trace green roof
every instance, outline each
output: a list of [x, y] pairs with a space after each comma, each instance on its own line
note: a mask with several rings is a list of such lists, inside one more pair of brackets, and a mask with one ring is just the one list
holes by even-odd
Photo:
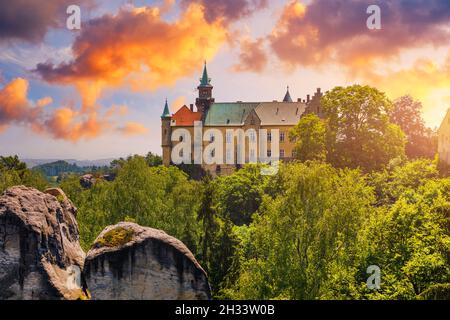
[[171, 117], [171, 116], [168, 105], [167, 98], [166, 100], [164, 110], [162, 116], [161, 114], [161, 118]]
[[250, 103], [238, 102], [236, 103], [215, 103], [211, 105], [207, 114], [204, 125], [209, 126], [223, 126], [242, 125], [249, 113], [257, 107], [260, 103]]

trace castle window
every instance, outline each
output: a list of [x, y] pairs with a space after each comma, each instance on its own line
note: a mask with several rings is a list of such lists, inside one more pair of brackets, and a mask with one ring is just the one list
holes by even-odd
[[179, 140], [179, 142], [183, 142], [184, 140], [184, 135], [180, 135]]
[[211, 157], [215, 157], [215, 150], [214, 148], [211, 152]]
[[284, 142], [285, 140], [285, 134], [286, 133], [282, 132], [280, 134], [280, 142]]
[[215, 141], [215, 137], [214, 134], [211, 133], [210, 136], [210, 141], [211, 143]]
[[284, 158], [285, 157], [285, 153], [284, 149], [280, 149], [280, 158]]
[[179, 152], [179, 156], [182, 157], [183, 157], [184, 153], [182, 148]]
[[216, 173], [218, 173], [218, 175], [221, 171], [221, 166], [219, 165], [217, 166], [216, 167]]
[[267, 134], [267, 141], [271, 142], [272, 140], [272, 136], [270, 132]]
[[271, 150], [268, 150], [267, 153], [267, 157], [271, 157], [272, 155], [272, 154]]
[[227, 143], [231, 143], [232, 141], [232, 133], [227, 133], [226, 136], [226, 141]]

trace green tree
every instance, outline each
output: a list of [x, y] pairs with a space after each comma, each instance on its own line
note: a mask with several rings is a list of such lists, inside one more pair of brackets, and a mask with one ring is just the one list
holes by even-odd
[[290, 130], [289, 135], [290, 140], [295, 143], [296, 158], [302, 161], [313, 160], [324, 161], [326, 158], [326, 126], [323, 120], [321, 120], [316, 114], [308, 114], [300, 119], [298, 124]]
[[433, 159], [437, 152], [437, 133], [431, 129], [425, 127], [421, 112], [423, 108], [421, 102], [414, 100], [411, 96], [407, 95], [399, 98], [394, 101], [394, 105], [389, 114], [391, 122], [398, 125], [405, 134], [407, 138], [406, 149], [406, 155], [410, 158], [414, 159], [423, 157]]
[[416, 190], [408, 190], [402, 194], [398, 201], [388, 211], [381, 214], [367, 227], [367, 252], [364, 265], [376, 264], [382, 269], [382, 285], [380, 290], [376, 292], [365, 292], [366, 297], [380, 299], [417, 299], [434, 285], [450, 283], [450, 234], [449, 230], [450, 202], [450, 179], [431, 180]]
[[400, 128], [389, 121], [389, 113], [393, 105], [385, 94], [372, 87], [366, 86], [354, 85], [349, 87], [336, 87], [322, 98], [321, 103], [327, 119], [327, 153], [328, 161], [337, 167], [360, 168], [367, 172], [380, 169], [387, 165], [391, 159], [404, 155], [405, 140], [404, 135]]
[[229, 297], [249, 299], [313, 299], [320, 298], [329, 291], [327, 284], [334, 272], [347, 273], [353, 268], [360, 249], [357, 245], [358, 232], [370, 213], [373, 199], [371, 189], [367, 187], [361, 175], [357, 171], [337, 170], [328, 165], [314, 163], [304, 164], [299, 163], [282, 166], [280, 173], [283, 192], [274, 197], [265, 197], [258, 214], [246, 233], [241, 231], [242, 238], [247, 240], [242, 243], [238, 252], [241, 268], [238, 279], [233, 286], [225, 290]]

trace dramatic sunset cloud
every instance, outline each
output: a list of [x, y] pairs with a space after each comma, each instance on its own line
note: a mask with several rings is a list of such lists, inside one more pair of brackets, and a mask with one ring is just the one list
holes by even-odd
[[378, 59], [387, 59], [397, 55], [403, 50], [428, 45], [433, 45], [437, 46], [450, 43], [450, 1], [440, 0], [431, 1], [427, 0], [406, 1], [386, 0], [375, 2], [381, 7], [382, 30], [369, 30], [365, 24], [369, 16], [366, 12], [369, 5], [374, 4], [372, 0], [354, 0], [342, 1], [314, 0], [309, 5], [305, 5], [298, 1], [292, 1], [287, 4], [279, 20], [270, 37], [271, 46], [276, 55], [283, 61], [291, 65], [312, 66], [335, 62], [351, 68], [361, 68]]
[[28, 89], [28, 81], [22, 78], [16, 78], [2, 88], [0, 90], [0, 126], [4, 131], [10, 124], [28, 125], [34, 121], [38, 121], [40, 118], [43, 110], [38, 106], [34, 106], [29, 102], [27, 97]]
[[84, 8], [89, 8], [93, 6], [93, 0], [77, 0], [75, 4], [73, 0], [55, 0], [47, 1], [25, 0], [0, 0], [0, 40], [21, 40], [33, 42], [41, 42], [49, 29], [65, 25], [67, 15], [66, 10], [69, 5], [76, 4]]
[[225, 40], [226, 31], [220, 22], [209, 22], [205, 19], [202, 6], [192, 3], [176, 22], [167, 22], [162, 20], [159, 9], [155, 7], [129, 8], [123, 8], [115, 15], [108, 14], [90, 21], [83, 27], [81, 33], [76, 39], [72, 47], [75, 60], [57, 65], [46, 63], [38, 64], [36, 70], [47, 82], [59, 84], [74, 84], [82, 93], [85, 111], [91, 108], [105, 87], [126, 86], [134, 90], [154, 89], [173, 84], [179, 79], [192, 74], [199, 69], [203, 61], [211, 59]]
[[221, 0], [182, 0], [182, 7], [186, 7], [194, 2], [201, 4], [204, 9], [206, 18], [208, 22], [213, 22], [219, 20], [223, 21], [227, 23], [235, 21], [250, 15], [256, 11], [265, 8], [268, 4], [268, 0], [229, 0], [225, 1]]
[[380, 74], [375, 71], [367, 70], [364, 76], [366, 82], [384, 91], [393, 99], [408, 94], [421, 101], [424, 105], [424, 115], [425, 119], [428, 123], [432, 122], [436, 123], [435, 119], [441, 119], [450, 105], [450, 50], [446, 60], [443, 64], [439, 64], [430, 59], [425, 58], [419, 59], [411, 67], [403, 69], [385, 74]]
[[243, 39], [241, 42], [240, 49], [239, 62], [233, 66], [233, 70], [240, 72], [245, 72], [249, 71], [254, 72], [262, 72], [264, 69], [268, 61], [267, 55], [264, 49], [264, 39], [258, 39], [255, 41], [248, 39]]
[[[44, 108], [54, 101], [51, 97], [43, 97], [33, 104], [28, 98], [28, 81], [22, 78], [16, 78], [0, 89], [0, 131], [4, 131], [11, 125], [19, 125], [27, 127], [37, 133], [49, 136], [53, 138], [75, 142], [81, 139], [91, 139], [99, 136], [115, 125], [111, 118], [116, 115], [124, 115], [127, 111], [127, 107], [123, 105], [114, 105], [101, 117], [97, 111], [92, 110], [88, 112], [80, 111], [70, 107], [61, 107], [45, 113]], [[126, 123], [124, 127], [118, 131], [128, 136], [146, 133], [145, 127], [137, 123]]]

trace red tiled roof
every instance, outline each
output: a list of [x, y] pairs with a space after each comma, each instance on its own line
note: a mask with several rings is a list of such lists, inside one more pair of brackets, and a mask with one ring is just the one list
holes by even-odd
[[172, 121], [173, 125], [178, 126], [193, 126], [195, 121], [201, 121], [201, 113], [199, 112], [194, 112], [189, 109], [185, 104], [184, 106], [179, 109], [172, 117]]

